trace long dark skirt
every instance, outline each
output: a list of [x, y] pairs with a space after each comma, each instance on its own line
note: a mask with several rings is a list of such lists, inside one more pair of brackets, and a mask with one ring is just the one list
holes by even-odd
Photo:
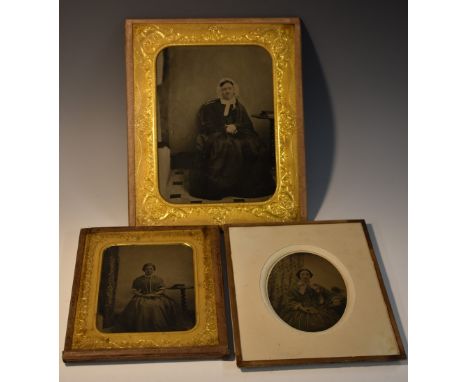
[[125, 330], [131, 332], [142, 332], [165, 331], [177, 330], [177, 312], [176, 303], [169, 297], [165, 295], [160, 295], [154, 297], [138, 296], [134, 296], [123, 311], [121, 317], [121, 323]]
[[275, 183], [272, 177], [268, 153], [265, 147], [257, 135], [253, 134], [241, 134], [233, 135], [222, 132], [218, 132], [203, 137], [203, 141], [198, 152], [198, 156], [191, 170], [189, 191], [191, 195], [202, 198], [216, 200], [227, 196], [248, 197], [261, 197], [273, 194], [275, 187]]
[[293, 309], [286, 309], [280, 313], [280, 317], [291, 326], [299, 330], [312, 332], [325, 330], [337, 323], [341, 316], [335, 310], [325, 306], [318, 306], [313, 307], [309, 305], [310, 312], [305, 312], [301, 310]]

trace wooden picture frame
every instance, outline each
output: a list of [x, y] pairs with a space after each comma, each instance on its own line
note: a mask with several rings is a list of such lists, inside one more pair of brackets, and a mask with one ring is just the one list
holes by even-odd
[[[222, 272], [220, 258], [220, 233], [216, 227], [115, 227], [111, 228], [89, 228], [81, 230], [73, 285], [63, 359], [65, 363], [106, 361], [202, 358], [220, 358], [229, 354], [226, 329]], [[163, 279], [167, 284], [164, 288]]]
[[[303, 130], [300, 23], [299, 18], [201, 19], [126, 20], [126, 59], [127, 81], [129, 225], [217, 225], [234, 223], [287, 222], [300, 221], [306, 219], [306, 205]], [[232, 93], [221, 93], [226, 88], [232, 87]]]
[[[231, 308], [237, 365], [242, 368], [267, 367], [272, 366], [365, 361], [394, 361], [406, 359], [406, 355], [364, 220], [339, 220], [280, 225], [275, 224], [229, 225], [224, 226]], [[337, 270], [344, 282], [344, 289], [330, 288], [340, 291], [342, 308], [339, 314], [328, 315], [329, 310], [339, 305], [332, 303], [329, 285], [311, 284], [307, 275], [321, 277], [322, 282], [335, 283], [327, 274], [328, 270], [321, 263], [328, 263], [327, 267]], [[321, 262], [311, 271], [304, 264], [317, 259]], [[289, 289], [283, 294], [277, 294], [277, 285], [285, 291], [284, 284]], [[276, 266], [285, 264], [282, 273], [275, 273]], [[276, 305], [275, 296], [283, 298], [280, 304]], [[305, 287], [302, 280], [303, 275], [309, 284]], [[296, 262], [298, 256], [302, 258], [302, 262]]]

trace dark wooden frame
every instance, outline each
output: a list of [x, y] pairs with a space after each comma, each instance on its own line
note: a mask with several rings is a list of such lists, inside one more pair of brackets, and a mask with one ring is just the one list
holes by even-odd
[[[88, 228], [82, 229], [80, 233], [68, 319], [64, 350], [62, 354], [63, 361], [67, 363], [107, 361], [148, 360], [193, 359], [211, 359], [227, 357], [230, 353], [227, 336], [222, 269], [220, 253], [220, 233], [218, 228], [205, 226], [155, 227], [110, 227]], [[87, 235], [92, 233], [107, 232], [163, 231], [185, 230], [201, 229], [205, 236], [212, 233], [217, 238], [211, 244], [211, 250], [213, 269], [213, 280], [216, 292], [215, 298], [218, 333], [218, 341], [217, 345], [203, 346], [177, 347], [142, 348], [90, 350], [72, 350], [72, 345], [77, 307], [77, 303], [82, 273]]]
[[[367, 228], [366, 223], [364, 219], [354, 219], [352, 220], [337, 220], [296, 223], [280, 224], [276, 223], [264, 224], [244, 224], [239, 225], [235, 224], [223, 226], [226, 256], [228, 283], [230, 300], [231, 316], [233, 324], [233, 330], [236, 361], [239, 368], [247, 368], [293, 365], [313, 364], [318, 363], [331, 363], [364, 362], [368, 361], [379, 362], [404, 360], [407, 358], [395, 318], [378, 263]], [[298, 225], [333, 224], [339, 223], [360, 223], [363, 229], [382, 293], [392, 327], [400, 354], [392, 355], [360, 356], [341, 357], [313, 358], [282, 359], [270, 360], [243, 360], [242, 354], [237, 307], [230, 242], [229, 231], [229, 227], [248, 227], [265, 226]]]
[[[294, 79], [296, 84], [296, 112], [298, 149], [296, 154], [297, 162], [298, 211], [296, 218], [277, 218], [273, 221], [281, 222], [286, 221], [304, 221], [307, 217], [307, 203], [305, 157], [304, 128], [303, 103], [302, 72], [301, 22], [299, 17], [285, 17], [281, 18], [236, 18], [182, 19], [127, 19], [125, 26], [125, 48], [126, 82], [127, 101], [126, 105], [127, 115], [127, 136], [128, 178], [127, 182], [128, 188], [128, 213], [129, 225], [146, 224], [138, 222], [136, 204], [135, 140], [134, 89], [133, 33], [132, 29], [133, 25], [141, 23], [151, 23], [168, 24], [175, 23], [190, 24], [219, 23], [223, 24], [238, 23], [253, 24], [257, 23], [270, 24], [290, 24], [294, 26], [296, 32], [294, 37], [295, 57], [294, 67], [295, 73]], [[205, 217], [206, 221], [189, 223], [194, 224], [219, 225], [229, 223], [229, 221], [213, 222]], [[179, 225], [179, 222], [161, 222], [161, 225]], [[206, 210], [218, 204], [206, 204]], [[152, 222], [152, 225], [160, 225], [159, 222]], [[183, 204], [175, 206], [180, 208]]]

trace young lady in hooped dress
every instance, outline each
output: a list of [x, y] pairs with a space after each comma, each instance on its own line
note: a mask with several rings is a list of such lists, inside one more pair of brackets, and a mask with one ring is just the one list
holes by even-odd
[[169, 297], [164, 292], [164, 283], [162, 279], [154, 274], [156, 268], [154, 264], [150, 263], [145, 263], [142, 268], [144, 275], [138, 277], [133, 281], [132, 286], [133, 297], [127, 305], [121, 315], [121, 322], [125, 330], [129, 332], [143, 332], [166, 331], [177, 330], [177, 307], [175, 301]]
[[312, 332], [325, 330], [336, 324], [343, 314], [346, 304], [346, 298], [338, 288], [333, 288], [329, 290], [317, 284], [311, 282], [313, 275], [309, 269], [300, 269], [296, 275], [299, 280], [295, 286], [290, 290], [287, 296], [287, 302], [283, 308], [277, 313], [286, 323], [299, 330]]

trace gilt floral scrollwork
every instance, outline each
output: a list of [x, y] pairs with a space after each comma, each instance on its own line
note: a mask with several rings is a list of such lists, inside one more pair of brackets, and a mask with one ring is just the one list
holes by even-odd
[[[88, 234], [86, 241], [74, 327], [72, 350], [78, 350], [83, 349], [88, 350], [144, 348], [216, 345], [219, 341], [217, 319], [213, 261], [210, 242], [201, 229], [197, 230], [176, 230], [166, 231], [163, 236], [159, 232], [151, 231], [121, 232], [103, 232], [95, 234]], [[96, 327], [96, 316], [100, 269], [103, 253], [106, 248], [117, 245], [131, 245], [157, 244], [183, 244], [190, 245], [194, 252], [196, 306], [197, 314], [197, 323], [191, 330], [178, 332], [128, 333], [106, 333], [99, 331]]]
[[[216, 24], [196, 23], [166, 24], [138, 23], [133, 25], [134, 110], [135, 174], [135, 197], [136, 225], [145, 225], [220, 224], [242, 222], [286, 222], [300, 219], [301, 207], [298, 149], [298, 110], [296, 110], [296, 88], [294, 26], [289, 24]], [[229, 203], [220, 203], [209, 205], [170, 204], [160, 195], [157, 184], [158, 180], [157, 152], [156, 113], [155, 61], [158, 53], [168, 46], [187, 45], [244, 45], [246, 44], [259, 45], [266, 49], [272, 57], [276, 123], [275, 127], [277, 188], [273, 196], [266, 201], [243, 204]]]

